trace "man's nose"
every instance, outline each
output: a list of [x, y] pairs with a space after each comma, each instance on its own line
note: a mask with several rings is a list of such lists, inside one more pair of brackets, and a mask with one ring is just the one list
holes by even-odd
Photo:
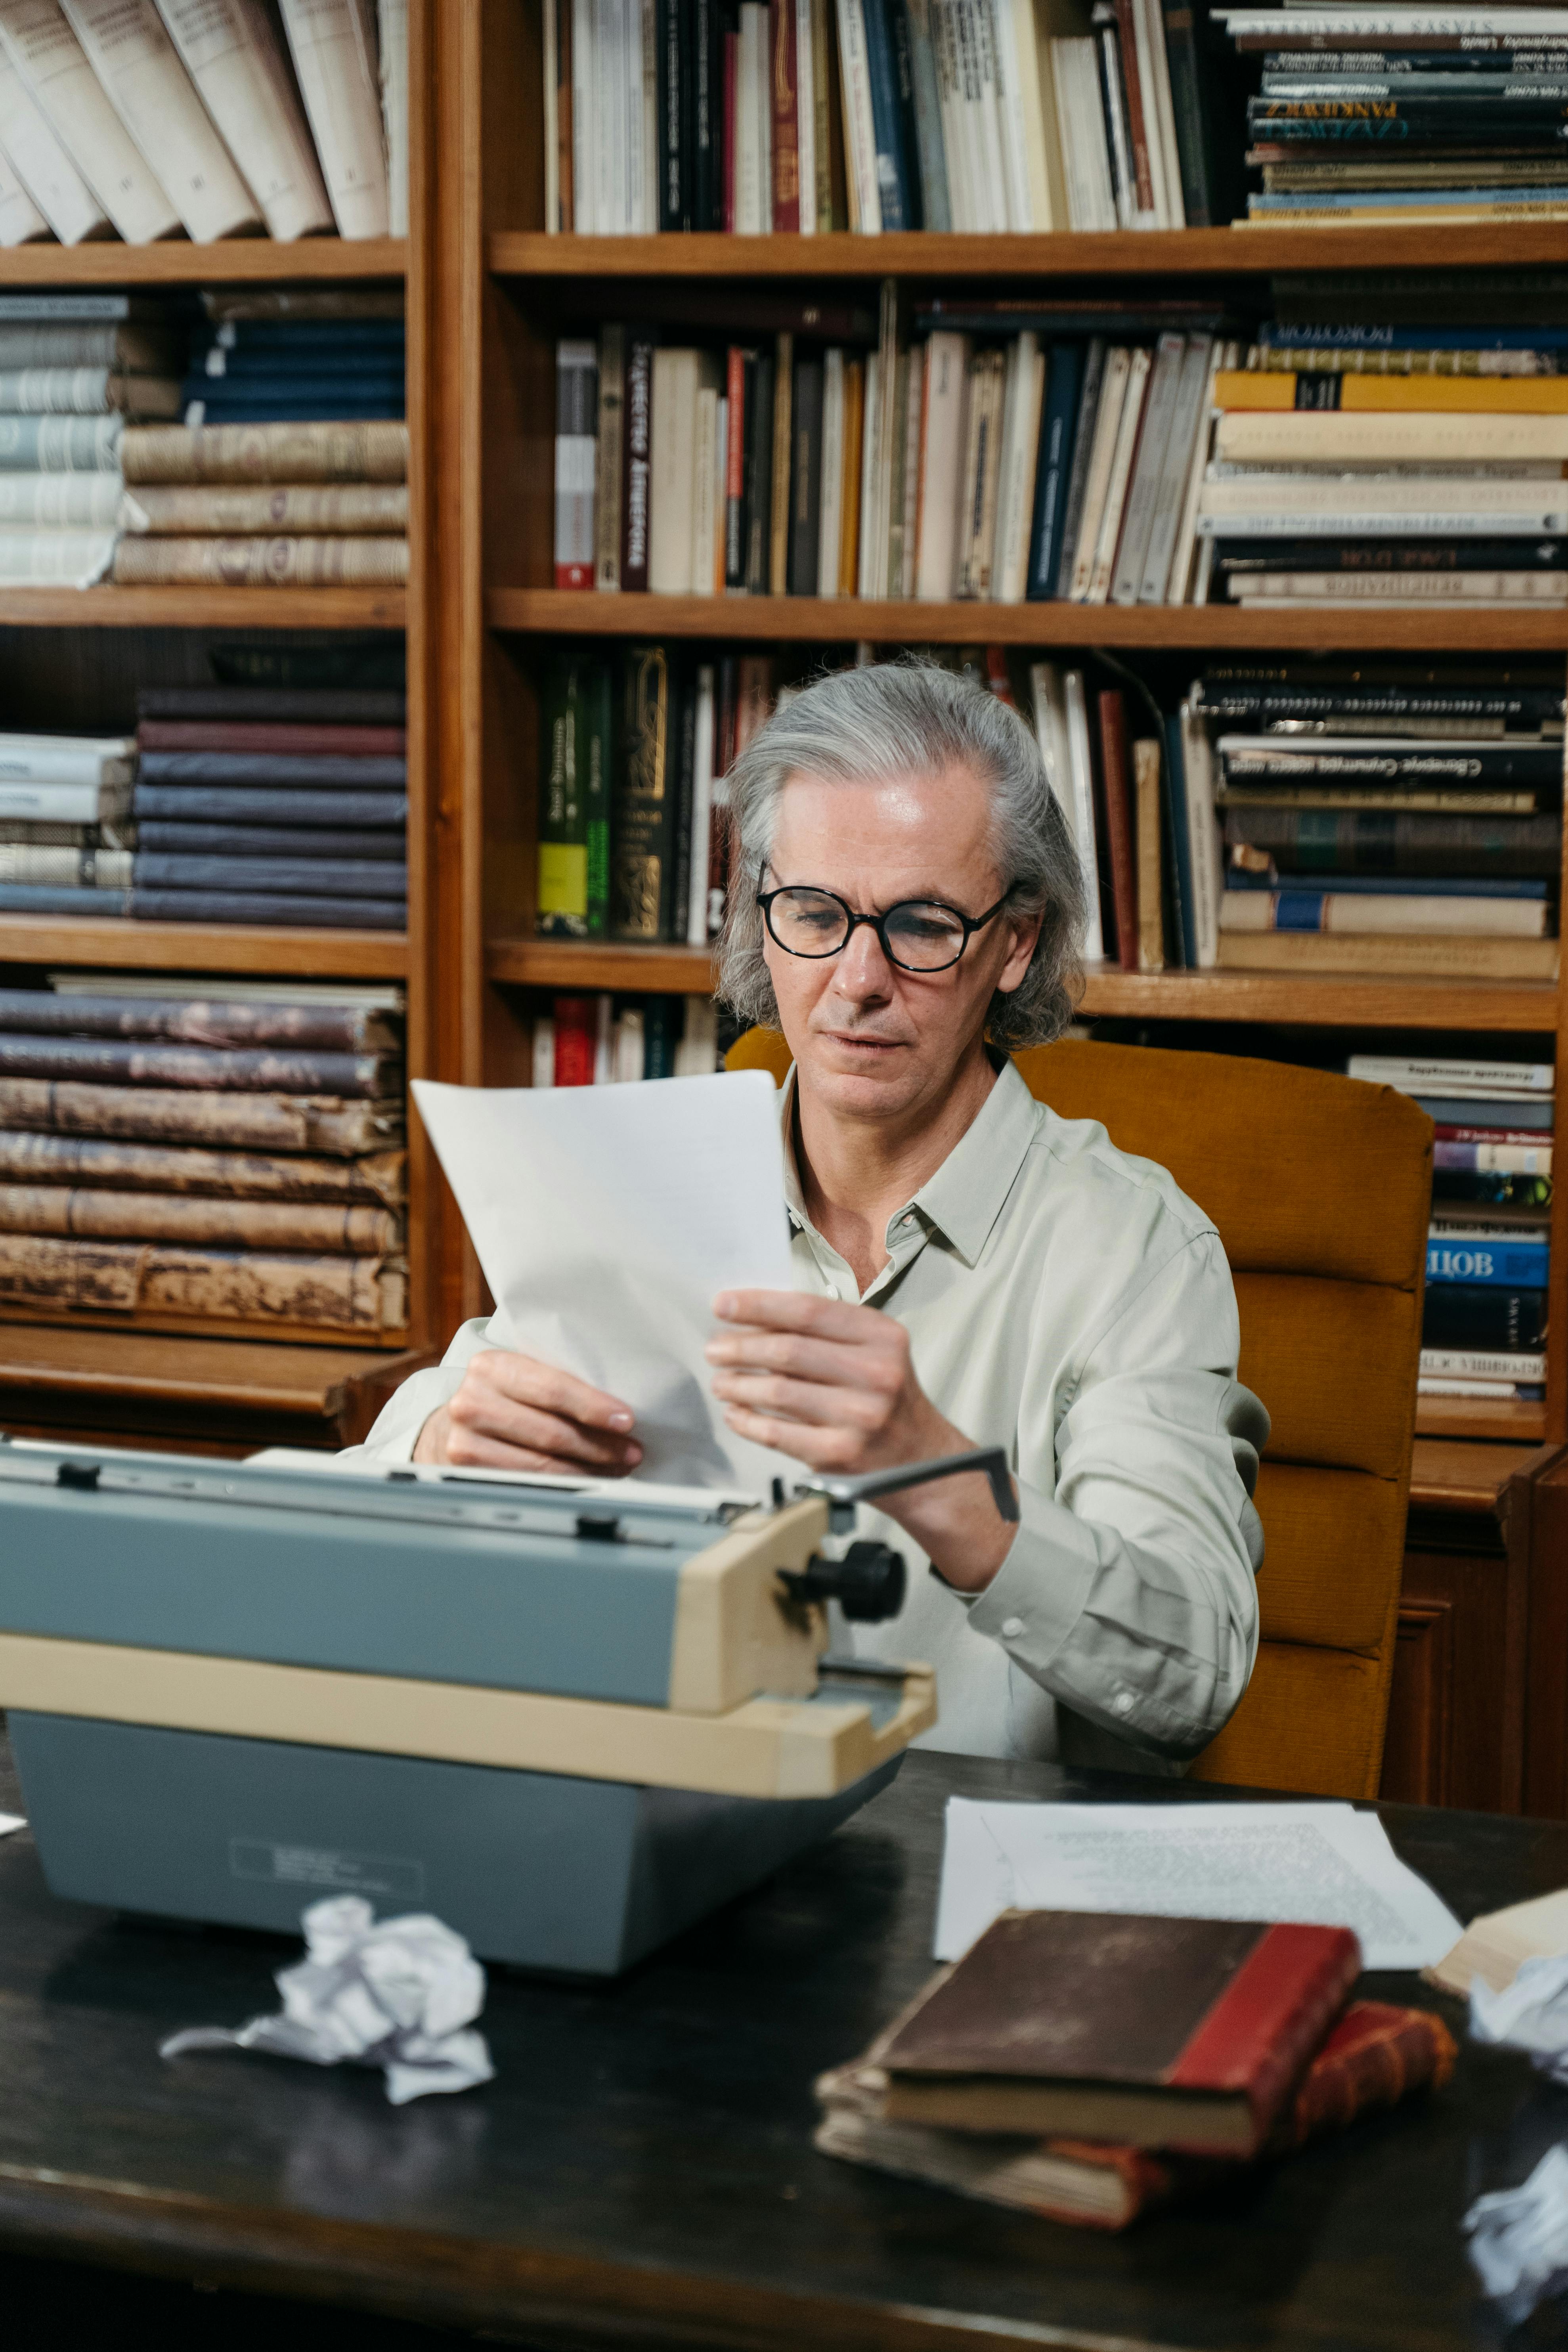
[[888, 994], [892, 987], [892, 969], [884, 952], [879, 938], [872, 924], [857, 925], [837, 961], [834, 982], [840, 992], [857, 1000]]

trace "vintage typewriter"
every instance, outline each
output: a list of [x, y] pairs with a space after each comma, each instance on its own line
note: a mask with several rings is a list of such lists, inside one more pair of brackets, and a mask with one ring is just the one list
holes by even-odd
[[272, 1455], [244, 1464], [0, 1441], [0, 1693], [45, 1873], [57, 1895], [121, 1910], [295, 1932], [304, 1906], [328, 1892], [363, 1894], [382, 1912], [428, 1908], [463, 1933], [481, 1957], [533, 1968], [612, 1975], [833, 1830], [892, 1777], [910, 1741], [935, 1722], [933, 1676], [924, 1666], [872, 1667], [827, 1656], [828, 1601], [863, 1622], [895, 1616], [904, 1595], [903, 1558], [881, 1543], [842, 1543], [859, 1501], [951, 1472], [985, 1470], [1003, 1514], [1017, 1516], [1003, 1454], [994, 1449], [859, 1479], [815, 1479], [761, 1507], [709, 1492], [431, 1470], [342, 1471], [320, 1455]]

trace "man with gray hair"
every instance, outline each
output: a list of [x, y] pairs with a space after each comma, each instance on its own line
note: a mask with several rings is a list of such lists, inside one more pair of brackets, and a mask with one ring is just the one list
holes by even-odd
[[[1245, 1690], [1256, 1653], [1261, 1531], [1250, 1497], [1268, 1416], [1236, 1378], [1239, 1332], [1233, 1286], [1217, 1234], [1162, 1169], [1118, 1151], [1096, 1122], [1067, 1122], [1033, 1099], [1006, 1051], [1058, 1036], [1070, 1014], [1084, 919], [1078, 858], [1037, 745], [1016, 712], [961, 676], [910, 662], [822, 677], [760, 729], [728, 779], [737, 840], [720, 991], [742, 1018], [782, 1029], [795, 1060], [782, 1097], [795, 1289], [724, 1294], [715, 1301], [714, 1390], [736, 1432], [816, 1469], [856, 1474], [1000, 1444], [1013, 1465], [1021, 1520], [1003, 1523], [982, 1476], [949, 1479], [889, 1498], [880, 1531], [923, 1552], [900, 1616], [889, 1626], [842, 1628], [863, 1654], [927, 1659], [938, 1671], [941, 1748], [1176, 1772], [1220, 1729]], [[464, 1328], [439, 1370], [414, 1375], [383, 1412], [367, 1450], [396, 1459], [616, 1475], [641, 1460], [630, 1410], [571, 1376], [496, 1346], [476, 1323]]]

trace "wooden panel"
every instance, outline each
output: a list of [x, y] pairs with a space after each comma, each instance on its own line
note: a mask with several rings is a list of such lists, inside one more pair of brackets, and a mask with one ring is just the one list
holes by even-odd
[[536, 986], [651, 992], [706, 993], [713, 985], [713, 963], [704, 950], [676, 947], [648, 948], [608, 942], [579, 942], [515, 938], [491, 940], [486, 963], [491, 980]]
[[1364, 1028], [1381, 1027], [1539, 1033], [1554, 1021], [1557, 990], [1552, 982], [1533, 982], [1205, 971], [1131, 974], [1100, 964], [1088, 970], [1080, 1010], [1089, 1016], [1268, 1023]]
[[[437, 855], [434, 835], [436, 729], [433, 722], [439, 690], [432, 617], [440, 599], [439, 545], [431, 512], [431, 446], [440, 342], [435, 318], [433, 108], [435, 28], [429, 0], [414, 0], [409, 11], [409, 264], [405, 297], [405, 380], [409, 447], [408, 467], [410, 576], [406, 595], [407, 880], [405, 1069], [407, 1078], [436, 1076], [432, 1011], [439, 983], [438, 941], [432, 914]], [[408, 1266], [410, 1337], [416, 1343], [447, 1337], [439, 1322], [437, 1296], [442, 1196], [435, 1184], [433, 1153], [411, 1108], [408, 1116]]]
[[1040, 646], [1123, 646], [1216, 649], [1241, 647], [1363, 651], [1370, 646], [1418, 651], [1562, 651], [1568, 646], [1568, 610], [1501, 605], [1458, 609], [1354, 604], [1300, 611], [1248, 611], [1231, 605], [1136, 606], [1109, 604], [934, 603], [845, 598], [626, 595], [510, 584], [489, 588], [485, 605], [491, 627], [574, 635], [648, 636], [753, 641], [993, 644]]
[[1496, 1512], [1508, 1480], [1532, 1460], [1533, 1449], [1514, 1444], [1468, 1442], [1418, 1436], [1414, 1445], [1410, 1495], [1411, 1510], [1430, 1509], [1489, 1515]]
[[1379, 1794], [1386, 1799], [1428, 1804], [1448, 1804], [1452, 1739], [1452, 1696], [1454, 1668], [1454, 1610], [1449, 1601], [1419, 1602], [1402, 1601], [1398, 1618], [1395, 1656]]
[[1535, 1477], [1522, 1476], [1509, 1489], [1508, 1514], [1510, 1543], [1523, 1543], [1529, 1565], [1529, 1662], [1526, 1708], [1526, 1759], [1523, 1809], [1529, 1813], [1552, 1819], [1568, 1818], [1568, 1454], [1561, 1454]]
[[408, 965], [405, 934], [237, 925], [174, 924], [59, 917], [0, 915], [0, 962], [67, 963], [108, 969], [265, 973], [330, 978], [401, 979]]
[[719, 235], [595, 237], [498, 231], [488, 239], [489, 268], [498, 274], [542, 278], [879, 278], [888, 275], [915, 278], [1147, 277], [1237, 275], [1298, 269], [1568, 266], [1568, 222], [1510, 222], [1402, 228], [1218, 229], [1038, 236], [899, 235], [740, 237]]
[[413, 1336], [406, 1323], [379, 1330], [344, 1328], [281, 1318], [267, 1320], [198, 1315], [195, 1311], [164, 1315], [137, 1310], [134, 1315], [60, 1307], [52, 1310], [40, 1304], [0, 1301], [0, 1328], [15, 1324], [28, 1329], [117, 1333], [130, 1328], [137, 1332], [181, 1337], [204, 1334], [243, 1340], [279, 1341], [308, 1346], [405, 1351]]
[[401, 587], [103, 587], [82, 590], [51, 586], [0, 589], [0, 625], [87, 627], [95, 626], [284, 629], [402, 629], [405, 619], [405, 593]]
[[1386, 1755], [1380, 1792], [1384, 1798], [1492, 1811], [1517, 1812], [1523, 1802], [1529, 1581], [1528, 1549], [1491, 1516], [1426, 1510], [1413, 1513], [1404, 1570]]
[[1515, 1441], [1537, 1446], [1547, 1440], [1547, 1412], [1544, 1404], [1518, 1402], [1457, 1398], [1417, 1397], [1415, 1428], [1418, 1436]]
[[280, 243], [263, 236], [204, 243], [178, 240], [142, 246], [109, 240], [66, 247], [51, 243], [10, 247], [0, 255], [0, 289], [89, 287], [188, 287], [399, 279], [407, 263], [407, 243], [396, 238], [349, 240], [329, 236]]

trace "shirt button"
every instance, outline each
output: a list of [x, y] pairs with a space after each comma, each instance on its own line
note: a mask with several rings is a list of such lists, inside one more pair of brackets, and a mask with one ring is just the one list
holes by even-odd
[[907, 1228], [913, 1226], [916, 1221], [912, 1213], [905, 1215], [899, 1221], [902, 1227]]
[[1125, 1716], [1132, 1710], [1135, 1703], [1132, 1694], [1123, 1689], [1117, 1694], [1112, 1702], [1113, 1711], [1121, 1716]]
[[1004, 1621], [1001, 1629], [1004, 1639], [1014, 1640], [1023, 1635], [1026, 1630], [1024, 1621], [1014, 1615]]

